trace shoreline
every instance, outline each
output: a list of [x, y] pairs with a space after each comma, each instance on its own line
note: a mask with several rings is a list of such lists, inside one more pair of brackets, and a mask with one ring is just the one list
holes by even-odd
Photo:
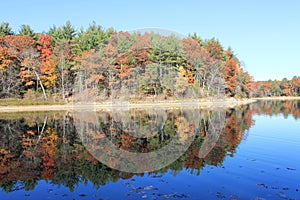
[[281, 97], [261, 97], [253, 98], [251, 99], [260, 100], [300, 100], [300, 96], [281, 96], [283, 97], [279, 96]]
[[259, 97], [261, 98], [239, 99], [230, 98], [222, 99], [200, 99], [176, 101], [175, 100], [171, 101], [144, 102], [131, 103], [125, 102], [119, 102], [115, 103], [111, 102], [96, 103], [82, 104], [74, 104], [72, 103], [60, 105], [39, 105], [17, 106], [0, 106], [0, 113], [17, 112], [24, 112], [47, 111], [84, 111], [88, 110], [97, 111], [105, 110], [107, 111], [116, 110], [137, 109], [156, 108], [179, 109], [177, 108], [194, 109], [201, 109], [224, 108], [232, 108], [248, 104], [253, 103], [259, 100], [273, 100], [271, 101], [280, 100], [300, 100], [300, 97]]
[[0, 106], [0, 113], [15, 112], [24, 112], [47, 111], [85, 111], [89, 110], [91, 111], [95, 111], [108, 110], [106, 111], [115, 110], [139, 109], [154, 108], [159, 108], [176, 109], [180, 108], [193, 109], [201, 109], [224, 108], [231, 108], [252, 103], [257, 101], [254, 99], [240, 99], [242, 100], [230, 98], [229, 99], [215, 100], [202, 100], [204, 99], [196, 100], [170, 101], [150, 102], [140, 102], [136, 103], [120, 102], [116, 103], [110, 102], [99, 103], [79, 104], [52, 105], [40, 105], [18, 106]]

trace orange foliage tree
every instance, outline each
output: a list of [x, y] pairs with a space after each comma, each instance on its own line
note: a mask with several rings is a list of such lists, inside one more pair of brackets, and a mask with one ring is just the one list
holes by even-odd
[[211, 57], [215, 59], [222, 60], [223, 58], [223, 49], [219, 42], [219, 41], [214, 38], [210, 39], [207, 43], [207, 45], [206, 48], [208, 52], [209, 52]]
[[300, 77], [294, 76], [292, 80], [291, 81], [292, 84], [294, 89], [294, 95], [296, 95], [300, 96]]
[[57, 75], [55, 69], [55, 62], [53, 58], [52, 49], [51, 51], [52, 45], [51, 38], [50, 36], [46, 34], [47, 35], [41, 35], [39, 39], [38, 40], [37, 50], [40, 52], [40, 58], [41, 62], [40, 69], [39, 68], [41, 75], [40, 77], [46, 87], [51, 87], [54, 85], [57, 78]]
[[234, 96], [235, 94], [235, 90], [237, 86], [237, 75], [238, 75], [240, 71], [240, 67], [238, 62], [234, 60], [228, 60], [225, 62], [224, 69], [224, 75], [225, 81], [226, 93], [231, 96]]
[[37, 64], [35, 61], [36, 54], [35, 49], [35, 41], [29, 36], [19, 36], [9, 35], [1, 38], [1, 43], [0, 54], [1, 58], [0, 65], [0, 69], [2, 77], [1, 91], [2, 95], [6, 96], [10, 96], [15, 94], [20, 95], [22, 89], [27, 88], [34, 86], [34, 71], [36, 68]]

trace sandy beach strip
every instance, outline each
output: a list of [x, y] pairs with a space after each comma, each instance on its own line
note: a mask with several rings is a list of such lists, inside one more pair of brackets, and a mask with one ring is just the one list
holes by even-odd
[[0, 112], [24, 112], [47, 111], [69, 111], [92, 110], [101, 110], [122, 109], [133, 109], [138, 108], [136, 109], [151, 108], [169, 108], [167, 109], [175, 108], [173, 109], [180, 108], [191, 108], [195, 109], [198, 108], [202, 109], [209, 108], [230, 108], [255, 102], [255, 99], [244, 99], [240, 100], [232, 99], [226, 99], [222, 100], [195, 100], [173, 101], [149, 102], [127, 103], [129, 102], [116, 102], [94, 103], [75, 104], [55, 105], [42, 105], [20, 106], [0, 106]]

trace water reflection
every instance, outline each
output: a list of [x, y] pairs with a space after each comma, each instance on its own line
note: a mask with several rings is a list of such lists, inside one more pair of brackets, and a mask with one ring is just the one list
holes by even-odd
[[275, 101], [259, 101], [251, 105], [252, 112], [259, 115], [265, 114], [266, 115], [276, 115], [283, 114], [286, 119], [290, 114], [293, 118], [298, 119], [300, 118], [300, 101], [277, 101], [273, 100]]
[[[33, 190], [40, 180], [47, 180], [56, 185], [63, 185], [73, 191], [77, 184], [90, 181], [97, 188], [107, 183], [129, 178], [135, 175], [143, 175], [143, 171], [152, 171], [153, 174], [164, 173], [169, 170], [177, 171], [185, 169], [196, 175], [200, 175], [203, 167], [209, 165], [220, 166], [226, 156], [233, 156], [242, 139], [247, 137], [247, 131], [254, 123], [252, 119], [253, 114], [266, 114], [270, 115], [282, 113], [286, 116], [291, 115], [298, 120], [300, 116], [300, 103], [296, 101], [288, 101], [284, 102], [260, 102], [232, 110], [132, 110], [120, 113], [102, 112], [92, 116], [88, 115], [84, 119], [78, 118], [71, 113], [22, 113], [0, 114], [0, 187], [6, 192], [11, 192], [22, 189]], [[130, 153], [142, 153], [146, 156], [130, 162], [126, 161], [128, 169], [134, 165], [138, 170], [139, 174], [131, 173], [125, 170], [119, 172], [118, 167], [124, 165], [123, 161], [115, 150], [108, 149], [112, 146]], [[153, 153], [175, 142], [188, 145], [174, 146], [165, 152]], [[157, 168], [155, 166], [159, 165], [154, 158], [165, 158], [164, 163]], [[176, 156], [169, 158], [170, 152], [177, 152]]]
[[[171, 110], [157, 109], [137, 110], [133, 110], [113, 112], [111, 113], [102, 112], [100, 116], [95, 113], [85, 112], [76, 113], [74, 119], [80, 138], [88, 151], [97, 159], [111, 168], [124, 172], [135, 173], [139, 173], [156, 171], [171, 164], [187, 151], [192, 142], [199, 138], [202, 140], [199, 150], [198, 158], [203, 158], [210, 152], [215, 145], [225, 125], [225, 110], [206, 111], [192, 110]], [[201, 130], [206, 132], [200, 136]]]

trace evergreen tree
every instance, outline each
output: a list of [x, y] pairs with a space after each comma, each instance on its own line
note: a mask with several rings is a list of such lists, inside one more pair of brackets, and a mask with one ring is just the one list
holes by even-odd
[[9, 23], [7, 22], [3, 22], [2, 24], [1, 22], [0, 29], [0, 36], [4, 36], [11, 35], [13, 34], [12, 30], [9, 26]]
[[35, 40], [37, 40], [37, 37], [33, 30], [34, 29], [30, 29], [32, 28], [28, 25], [23, 24], [21, 27], [20, 32], [19, 30], [18, 35], [25, 36], [29, 36]]

